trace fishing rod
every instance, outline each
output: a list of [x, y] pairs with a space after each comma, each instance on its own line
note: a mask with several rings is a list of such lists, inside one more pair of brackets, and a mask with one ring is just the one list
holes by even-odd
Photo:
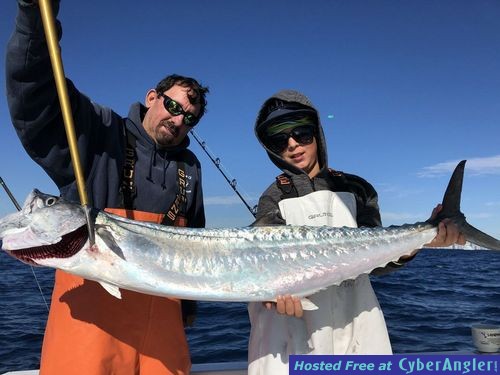
[[[6, 184], [2, 178], [1, 176], [0, 179], [0, 183], [9, 197], [12, 202], [18, 211], [21, 211], [21, 207], [15, 198]], [[32, 272], [39, 290], [43, 300], [47, 309], [47, 311], [49, 311], [49, 307], [42, 290], [38, 279], [34, 270], [34, 266], [30, 265], [31, 269]]]
[[227, 182], [242, 201], [247, 208], [254, 217], [255, 219], [257, 210], [257, 205], [251, 207], [240, 193], [237, 188], [237, 183], [236, 179], [230, 179], [227, 175], [224, 170], [225, 169], [222, 165], [220, 158], [216, 157], [209, 151], [205, 141], [204, 141], [195, 133], [194, 129], [191, 129], [190, 132], [193, 136], [200, 146], [205, 152], [216, 167], [221, 173]]

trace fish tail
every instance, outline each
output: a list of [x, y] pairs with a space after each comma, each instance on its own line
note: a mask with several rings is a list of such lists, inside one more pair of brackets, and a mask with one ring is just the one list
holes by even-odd
[[453, 173], [443, 198], [442, 205], [442, 209], [434, 219], [428, 221], [435, 225], [436, 225], [445, 218], [449, 218], [458, 226], [460, 230], [466, 237], [467, 241], [487, 249], [496, 250], [500, 250], [500, 241], [489, 235], [479, 230], [468, 223], [463, 213], [461, 212], [460, 207], [462, 188], [464, 171], [466, 160], [462, 160], [457, 166]]

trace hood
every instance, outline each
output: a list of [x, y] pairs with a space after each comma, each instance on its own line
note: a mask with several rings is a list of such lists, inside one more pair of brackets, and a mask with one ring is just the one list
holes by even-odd
[[[190, 144], [190, 140], [187, 135], [180, 144], [172, 147], [159, 147], [147, 133], [142, 124], [143, 119], [147, 109], [145, 106], [138, 102], [131, 106], [126, 123], [127, 130], [135, 137], [137, 144], [136, 152], [141, 155], [144, 160], [149, 160], [148, 170], [146, 178], [150, 181], [166, 186], [166, 177], [167, 169], [171, 161], [177, 159], [179, 154], [185, 151]], [[154, 172], [155, 169], [160, 170], [159, 174]]]
[[151, 137], [147, 133], [142, 125], [142, 121], [147, 110], [145, 106], [138, 102], [130, 107], [127, 124], [127, 129], [136, 137], [137, 141], [148, 149], [152, 149], [156, 152], [163, 156], [164, 155], [166, 156], [175, 154], [182, 150], [186, 149], [190, 145], [190, 140], [187, 135], [182, 142], [177, 146], [166, 148], [159, 148]]
[[[292, 112], [296, 113], [313, 114], [317, 119], [318, 126], [316, 139], [318, 148], [318, 157], [321, 171], [327, 168], [328, 162], [326, 144], [324, 134], [321, 123], [319, 113], [311, 102], [306, 96], [299, 92], [294, 90], [281, 90], [267, 99], [263, 104], [259, 111], [256, 121], [254, 130], [257, 138], [266, 151], [272, 162], [285, 173], [290, 174], [305, 174], [305, 172], [287, 162], [279, 155], [267, 148], [263, 141], [263, 131], [266, 125], [275, 118]], [[277, 100], [286, 102], [284, 106], [275, 104]]]

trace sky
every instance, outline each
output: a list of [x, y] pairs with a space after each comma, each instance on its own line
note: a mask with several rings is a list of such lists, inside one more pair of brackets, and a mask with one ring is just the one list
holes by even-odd
[[[282, 89], [295, 89], [307, 95], [319, 110], [326, 137], [330, 167], [361, 176], [373, 184], [377, 191], [384, 225], [411, 223], [427, 219], [435, 205], [440, 202], [452, 171], [459, 160], [467, 159], [462, 199], [462, 210], [471, 224], [500, 239], [500, 48], [500, 2], [496, 0], [274, 0], [236, 1], [232, 0], [134, 1], [89, 0], [82, 2], [62, 0], [59, 18], [63, 22], [62, 56], [65, 72], [81, 91], [97, 102], [125, 116], [131, 103], [144, 100], [146, 92], [165, 76], [174, 73], [195, 77], [210, 88], [207, 113], [194, 131], [205, 141], [211, 155], [220, 159], [222, 167], [251, 206], [255, 205], [260, 195], [280, 172], [270, 161], [254, 136], [253, 128], [258, 109], [269, 96]], [[13, 129], [8, 112], [3, 72], [0, 87], [0, 175], [21, 203], [33, 188], [57, 195], [57, 189], [43, 171], [26, 155]], [[192, 139], [191, 147], [202, 163], [207, 222], [208, 227], [246, 226], [254, 220], [252, 216], [199, 145]], [[13, 28], [17, 5], [15, 1], [3, 1], [0, 22], [0, 45], [4, 52]], [[15, 210], [5, 193], [0, 191], [0, 217]]]

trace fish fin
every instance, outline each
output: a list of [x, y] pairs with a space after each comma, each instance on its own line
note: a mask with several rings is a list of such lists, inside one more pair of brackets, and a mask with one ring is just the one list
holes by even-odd
[[448, 218], [452, 220], [459, 228], [461, 232], [465, 235], [467, 241], [488, 249], [495, 250], [500, 250], [500, 241], [489, 235], [475, 228], [468, 223], [464, 215], [460, 210], [460, 205], [464, 171], [466, 160], [462, 160], [457, 166], [453, 173], [443, 198], [442, 209], [434, 219], [430, 219], [427, 221], [433, 225], [438, 225], [443, 219]]
[[312, 311], [317, 310], [319, 309], [317, 305], [313, 303], [310, 299], [306, 298], [301, 298], [302, 309], [306, 311]]
[[118, 299], [120, 299], [122, 298], [120, 290], [117, 286], [103, 282], [99, 282], [100, 285], [110, 294]]
[[465, 222], [460, 229], [465, 236], [467, 241], [486, 249], [500, 251], [500, 241], [493, 237], [477, 229], [471, 225]]
[[124, 255], [121, 249], [116, 242], [109, 230], [106, 230], [107, 226], [101, 225], [95, 225], [96, 234], [98, 235], [100, 239], [104, 242], [107, 247], [123, 260], [126, 260]]
[[442, 204], [442, 208], [435, 220], [437, 223], [446, 218], [454, 218], [458, 221], [465, 221], [465, 217], [460, 210], [460, 205], [463, 182], [464, 171], [466, 160], [462, 160], [456, 167], [451, 177], [443, 198]]

